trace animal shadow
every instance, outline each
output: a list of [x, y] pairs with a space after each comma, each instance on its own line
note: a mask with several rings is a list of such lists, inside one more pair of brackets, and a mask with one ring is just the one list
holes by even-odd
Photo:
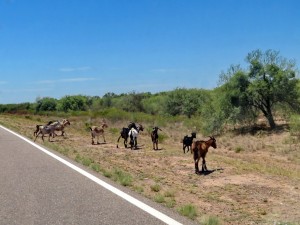
[[[138, 147], [133, 147], [132, 150], [139, 150], [143, 148], [140, 146], [136, 146]], [[131, 149], [130, 146], [129, 149]]]
[[91, 145], [103, 145], [108, 143], [105, 142], [102, 142], [93, 144]]
[[201, 171], [199, 174], [196, 175], [200, 175], [201, 177], [201, 175], [206, 176], [211, 174], [215, 172], [216, 171], [223, 171], [224, 169], [223, 168], [218, 168], [220, 169], [209, 170], [205, 171]]

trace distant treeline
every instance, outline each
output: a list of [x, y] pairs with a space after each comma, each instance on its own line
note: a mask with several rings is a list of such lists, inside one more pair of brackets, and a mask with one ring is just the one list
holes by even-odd
[[292, 115], [299, 115], [300, 111], [300, 83], [297, 77], [298, 70], [294, 61], [281, 57], [277, 51], [269, 50], [263, 52], [260, 50], [255, 50], [247, 55], [246, 60], [249, 64], [248, 68], [242, 68], [238, 65], [229, 67], [228, 71], [220, 73], [219, 87], [209, 90], [194, 88], [196, 89], [177, 88], [171, 91], [153, 94], [148, 92], [142, 93], [138, 93], [134, 92], [122, 94], [108, 93], [101, 97], [97, 96], [86, 96], [80, 95], [68, 96], [58, 99], [47, 97], [37, 99], [35, 103], [10, 104], [0, 105], [0, 113], [33, 113], [37, 114], [41, 113], [62, 112], [66, 113], [75, 112], [97, 112], [114, 109], [114, 113], [142, 113], [155, 116], [182, 116], [191, 119], [203, 133], [218, 132], [228, 125], [235, 126], [235, 125], [252, 124], [256, 122], [259, 115], [264, 116], [270, 128], [274, 129], [276, 126], [274, 117], [279, 114], [284, 117], [288, 118]]
[[52, 112], [66, 112], [64, 113], [75, 111], [97, 111], [112, 108], [120, 109], [126, 112], [141, 112], [153, 115], [169, 115], [173, 116], [180, 115], [184, 115], [188, 117], [195, 116], [201, 114], [201, 110], [210, 102], [212, 97], [211, 94], [214, 91], [199, 89], [192, 89], [179, 88], [168, 92], [163, 92], [152, 94], [148, 92], [144, 93], [139, 93], [133, 92], [124, 94], [106, 93], [103, 97], [95, 96], [86, 96], [82, 95], [66, 96], [59, 99], [52, 98], [50, 97], [38, 98], [35, 103], [5, 104], [0, 105], [0, 113], [18, 113], [27, 112], [31, 113]]

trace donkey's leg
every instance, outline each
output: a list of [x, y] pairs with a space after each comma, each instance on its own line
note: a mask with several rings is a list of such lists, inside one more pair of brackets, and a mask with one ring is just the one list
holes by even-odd
[[34, 142], [35, 142], [37, 138], [40, 134], [42, 132], [38, 131], [35, 137]]
[[124, 144], [125, 148], [127, 148], [128, 138], [129, 137], [125, 138], [124, 139]]
[[137, 137], [135, 137], [134, 140], [134, 146], [136, 150], [137, 148]]
[[207, 171], [206, 162], [205, 158], [203, 158], [202, 165], [202, 171]]
[[51, 140], [50, 139], [52, 135], [54, 139], [54, 133], [50, 132], [48, 138], [49, 143]]
[[200, 174], [199, 167], [198, 165], [199, 161], [197, 158], [195, 161], [195, 172], [196, 174]]
[[134, 143], [134, 139], [132, 135], [131, 133], [129, 139], [130, 137], [130, 145], [131, 149], [133, 149]]
[[198, 155], [198, 151], [196, 148], [194, 151], [194, 155], [195, 169], [195, 173], [198, 174], [200, 173], [198, 164], [199, 162], [200, 157]]
[[94, 137], [93, 132], [91, 136], [92, 136], [92, 145], [94, 145]]
[[[117, 146], [116, 146], [118, 149], [118, 144], [121, 137], [121, 135], [120, 135], [117, 141]], [[124, 140], [124, 142], [125, 142], [125, 141]]]

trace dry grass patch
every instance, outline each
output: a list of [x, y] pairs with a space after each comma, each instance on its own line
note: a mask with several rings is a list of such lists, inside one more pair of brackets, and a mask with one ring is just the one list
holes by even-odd
[[[206, 160], [208, 169], [213, 171], [207, 175], [195, 175], [193, 159], [191, 153], [183, 154], [181, 140], [184, 135], [190, 134], [192, 130], [186, 129], [181, 122], [158, 124], [163, 131], [163, 142], [159, 144], [160, 151], [153, 151], [151, 139], [147, 132], [141, 133], [138, 142], [140, 149], [136, 150], [125, 149], [123, 144], [119, 144], [120, 148], [115, 148], [120, 129], [128, 122], [115, 120], [111, 121], [107, 120], [109, 127], [105, 132], [107, 144], [91, 145], [91, 137], [86, 128], [88, 124], [100, 124], [103, 118], [81, 116], [68, 118], [72, 125], [66, 128], [67, 138], [56, 137], [53, 142], [42, 142], [39, 137], [36, 142], [43, 144], [80, 163], [151, 199], [175, 210], [179, 210], [182, 214], [204, 224], [216, 223], [223, 224], [273, 224], [279, 221], [283, 224], [296, 224], [300, 219], [299, 209], [300, 205], [300, 164], [300, 154], [296, 147], [300, 143], [294, 142], [286, 131], [274, 133], [262, 132], [252, 135], [239, 135], [227, 134], [216, 138], [218, 149], [209, 149]], [[33, 140], [33, 133], [36, 124], [44, 124], [51, 120], [58, 119], [53, 117], [0, 115], [0, 123]], [[153, 127], [153, 122], [144, 122], [142, 126]], [[208, 139], [197, 134], [198, 139]]]

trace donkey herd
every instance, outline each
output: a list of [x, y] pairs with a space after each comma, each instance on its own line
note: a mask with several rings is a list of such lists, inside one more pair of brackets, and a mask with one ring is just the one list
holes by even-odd
[[[202, 157], [202, 172], [208, 171], [206, 166], [206, 162], [205, 158], [208, 151], [209, 147], [217, 148], [216, 139], [210, 136], [208, 141], [198, 140], [194, 141], [196, 138], [196, 133], [192, 131], [191, 136], [185, 135], [182, 140], [183, 146], [183, 153], [189, 152], [191, 149], [191, 155], [192, 153], [195, 165], [195, 173], [200, 175], [199, 165], [198, 167], [199, 161]], [[36, 129], [34, 132], [35, 142], [39, 134], [44, 142], [44, 136], [48, 134], [48, 139], [50, 142], [50, 137], [55, 138], [56, 134], [55, 131], [60, 131], [62, 136], [66, 135], [64, 129], [69, 125], [71, 125], [70, 121], [66, 119], [61, 120], [63, 121], [51, 121], [44, 125], [36, 125]], [[137, 124], [131, 121], [128, 126], [121, 128], [120, 135], [117, 140], [117, 148], [119, 147], [118, 144], [120, 139], [123, 138], [125, 148], [129, 147], [128, 146], [128, 138], [130, 139], [129, 144], [131, 149], [137, 149], [137, 139], [140, 132], [144, 130], [143, 126], [141, 124]], [[101, 135], [105, 144], [106, 142], [104, 133], [104, 129], [109, 126], [104, 122], [101, 126], [93, 126], [89, 127], [92, 139], [92, 145], [95, 145], [95, 139], [97, 139], [97, 144], [100, 144], [99, 139]], [[158, 131], [162, 131], [159, 127], [155, 126], [151, 132], [151, 138], [153, 145], [153, 150], [158, 150], [158, 142], [159, 138]]]

